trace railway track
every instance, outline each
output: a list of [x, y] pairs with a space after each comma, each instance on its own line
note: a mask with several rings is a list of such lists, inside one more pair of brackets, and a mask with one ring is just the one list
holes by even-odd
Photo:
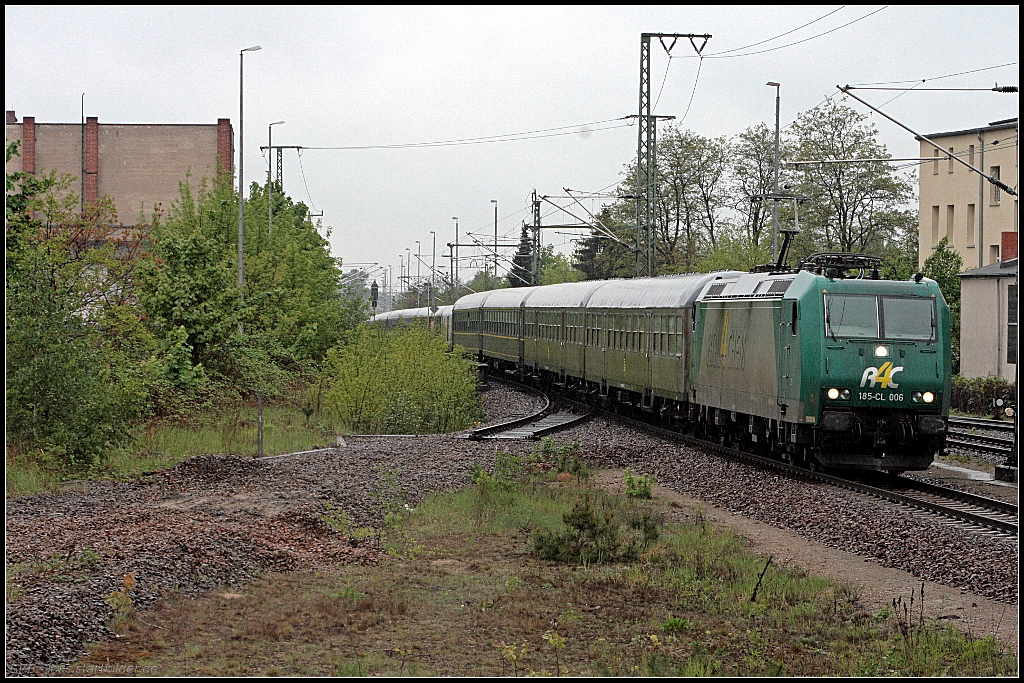
[[590, 409], [574, 402], [559, 402], [556, 407], [546, 394], [521, 384], [501, 379], [498, 380], [510, 384], [523, 391], [534, 394], [543, 400], [543, 406], [534, 413], [471, 430], [467, 433], [466, 438], [473, 440], [527, 440], [538, 439], [548, 434], [567, 428], [585, 420], [591, 416]]
[[994, 437], [956, 430], [951, 430], [946, 441], [947, 449], [958, 450], [970, 450], [1003, 457], [1009, 456], [1014, 442], [1010, 439]]
[[[777, 471], [791, 477], [832, 485], [876, 498], [904, 505], [978, 528], [994, 531], [1014, 537], [1018, 535], [1018, 511], [1016, 505], [900, 476], [883, 477], [870, 483], [805, 469], [783, 462], [708, 441], [615, 413], [600, 411], [606, 416], [633, 428]], [[581, 409], [581, 404], [569, 401], [565, 403], [578, 411], [574, 419], [540, 426], [551, 405], [550, 398], [534, 389], [502, 378], [506, 383], [545, 397], [546, 406], [532, 415], [474, 430], [468, 438], [538, 438], [538, 431], [548, 433], [566, 428], [592, 414]], [[539, 430], [514, 436], [501, 436], [534, 427]]]
[[983, 429], [1004, 432], [1014, 432], [1014, 423], [1000, 420], [977, 418], [949, 417], [948, 421], [950, 428], [969, 429]]
[[735, 459], [759, 465], [800, 479], [828, 484], [877, 498], [904, 505], [972, 525], [1016, 537], [1018, 533], [1017, 506], [935, 485], [899, 477], [899, 486], [892, 485], [882, 486], [805, 469], [783, 462], [686, 435], [622, 415], [608, 414], [614, 419], [641, 430], [679, 441]]

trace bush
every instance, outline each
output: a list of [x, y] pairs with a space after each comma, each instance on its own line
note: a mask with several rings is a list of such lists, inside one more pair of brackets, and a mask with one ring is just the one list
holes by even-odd
[[560, 531], [539, 530], [533, 534], [534, 550], [543, 559], [565, 562], [578, 562], [584, 564], [609, 562], [621, 557], [623, 548], [620, 539], [620, 526], [614, 515], [613, 511], [604, 506], [595, 505], [590, 495], [586, 494], [576, 502], [571, 510], [563, 515], [563, 520], [568, 529]]
[[1005, 405], [1012, 405], [1014, 398], [1014, 385], [1001, 378], [992, 376], [975, 378], [967, 378], [955, 374], [952, 379], [951, 408], [966, 414], [992, 416], [996, 410], [991, 406], [994, 399], [1002, 399]]
[[[465, 428], [480, 418], [479, 402], [476, 393], [476, 365], [464, 357], [460, 347], [448, 353], [446, 341], [420, 324], [389, 331], [367, 325], [357, 329], [344, 341], [328, 352], [322, 377], [322, 401], [327, 416], [348, 430], [367, 433], [444, 433]], [[310, 397], [310, 403], [316, 402], [316, 397]]]
[[652, 489], [653, 485], [656, 481], [655, 475], [635, 475], [630, 467], [624, 470], [624, 476], [623, 480], [626, 488], [626, 493], [629, 498], [633, 498], [650, 499], [652, 495]]

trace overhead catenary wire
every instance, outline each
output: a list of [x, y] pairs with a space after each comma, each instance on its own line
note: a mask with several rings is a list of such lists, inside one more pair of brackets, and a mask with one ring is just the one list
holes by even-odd
[[[311, 146], [302, 146], [308, 150], [361, 150], [422, 148], [506, 142], [579, 134], [583, 132], [594, 132], [627, 127], [633, 125], [628, 116], [600, 121], [518, 133], [425, 142], [369, 145]], [[624, 122], [617, 125], [605, 126], [598, 128], [588, 128], [617, 121]]]
[[982, 72], [1010, 66], [1017, 65], [1017, 61], [964, 71], [934, 77], [926, 78], [897, 81], [851, 84], [856, 87], [884, 85], [892, 85], [904, 83], [922, 83], [933, 80], [940, 80], [957, 76]]
[[725, 50], [709, 55], [722, 55], [751, 48], [752, 47], [770, 42], [795, 32], [820, 21], [844, 9], [847, 6], [840, 6], [840, 7], [828, 13], [802, 25], [773, 37], [740, 47]]
[[314, 211], [318, 211], [315, 205], [312, 201], [307, 182], [304, 173], [302, 162], [302, 150], [303, 149], [299, 148], [296, 150], [300, 167], [300, 171], [306, 191], [309, 202]]
[[756, 51], [736, 54], [715, 53], [706, 55], [686, 55], [678, 57], [684, 59], [702, 57], [710, 59], [721, 59], [743, 57], [757, 55], [783, 49], [804, 43], [824, 36], [832, 33], [864, 20], [888, 8], [888, 6], [884, 6], [856, 19], [824, 32], [787, 44]]

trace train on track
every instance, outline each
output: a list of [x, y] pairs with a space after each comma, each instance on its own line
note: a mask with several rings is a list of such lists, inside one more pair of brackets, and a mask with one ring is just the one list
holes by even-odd
[[422, 318], [493, 371], [542, 387], [555, 388], [618, 411], [643, 414], [663, 424], [740, 448], [768, 452], [783, 460], [808, 467], [854, 468], [896, 472], [927, 469], [945, 444], [951, 387], [950, 313], [936, 282], [918, 275], [907, 281], [880, 280], [876, 262], [851, 254], [816, 255], [795, 270], [774, 268], [748, 273], [731, 271], [492, 290], [463, 296], [451, 308], [396, 311], [374, 317], [385, 326]]

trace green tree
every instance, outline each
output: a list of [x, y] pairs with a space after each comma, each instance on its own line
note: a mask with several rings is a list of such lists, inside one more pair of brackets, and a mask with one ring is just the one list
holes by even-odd
[[495, 276], [487, 267], [485, 269], [478, 271], [470, 281], [460, 288], [463, 295], [473, 292], [479, 292], [505, 288], [509, 286], [507, 277]]
[[[75, 177], [49, 172], [38, 176], [17, 172], [6, 175], [5, 336], [7, 435], [12, 447], [37, 449], [56, 457], [61, 465], [79, 467], [92, 464], [107, 450], [128, 440], [128, 425], [138, 415], [145, 375], [138, 363], [123, 362], [131, 343], [117, 345], [109, 338], [131, 327], [116, 324], [131, 301], [131, 277], [139, 252], [141, 229], [129, 234], [120, 228], [109, 197], [90, 204], [79, 214], [79, 197], [69, 190]], [[7, 162], [17, 154], [17, 145], [7, 145]]]
[[571, 260], [565, 256], [554, 252], [553, 246], [547, 245], [541, 248], [540, 260], [541, 280], [540, 284], [544, 285], [568, 282], [576, 282], [585, 279], [584, 273], [575, 268]]
[[533, 241], [530, 236], [526, 225], [522, 225], [520, 244], [513, 260], [512, 268], [508, 276], [509, 287], [524, 287], [534, 284], [532, 275], [533, 263]]
[[943, 237], [932, 254], [925, 261], [922, 271], [924, 275], [936, 281], [950, 309], [952, 357], [953, 373], [958, 375], [960, 362], [961, 283], [959, 275], [963, 269], [963, 260], [961, 256], [956, 250], [949, 248], [947, 237]]
[[139, 301], [158, 337], [165, 337], [183, 328], [188, 338], [183, 342], [190, 348], [192, 365], [216, 363], [225, 352], [242, 316], [242, 303], [236, 279], [236, 259], [229, 246], [229, 233], [225, 224], [230, 222], [230, 211], [220, 211], [222, 205], [230, 206], [232, 191], [228, 182], [218, 181], [211, 188], [203, 180], [195, 192], [189, 177], [180, 183], [179, 199], [171, 209], [166, 220], [153, 225], [151, 255], [139, 269]]

